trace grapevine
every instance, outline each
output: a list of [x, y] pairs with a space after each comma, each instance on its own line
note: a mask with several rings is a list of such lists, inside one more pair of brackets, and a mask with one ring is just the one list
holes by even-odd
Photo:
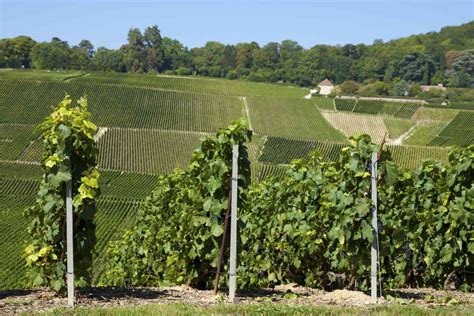
[[95, 199], [99, 193], [98, 186], [99, 171], [96, 167], [97, 148], [93, 137], [97, 127], [90, 121], [90, 114], [87, 110], [87, 101], [84, 97], [77, 101], [77, 106], [71, 105], [72, 101], [67, 94], [50, 115], [38, 126], [43, 138], [44, 152], [42, 160], [43, 176], [34, 206], [27, 209], [24, 214], [31, 220], [28, 228], [29, 238], [24, 249], [24, 257], [29, 268], [28, 275], [32, 286], [49, 286], [56, 291], [61, 291], [65, 285], [65, 254], [66, 250], [65, 239], [65, 181], [71, 181], [73, 190], [74, 227], [74, 241], [76, 281], [77, 286], [84, 286], [89, 283], [92, 258], [92, 252], [95, 242], [95, 226], [93, 220], [95, 208]]

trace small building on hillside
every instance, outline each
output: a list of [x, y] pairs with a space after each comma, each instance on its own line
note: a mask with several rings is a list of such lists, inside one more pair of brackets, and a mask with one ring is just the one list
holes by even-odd
[[423, 92], [431, 90], [437, 90], [446, 91], [446, 87], [443, 86], [443, 84], [439, 84], [435, 86], [431, 85], [421, 85], [421, 89]]
[[319, 92], [319, 94], [324, 95], [328, 95], [334, 90], [334, 86], [332, 82], [330, 80], [326, 79], [322, 81], [318, 84]]

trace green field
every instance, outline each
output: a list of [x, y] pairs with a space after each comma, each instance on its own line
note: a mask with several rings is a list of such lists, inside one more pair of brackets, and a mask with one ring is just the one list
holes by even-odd
[[338, 98], [334, 99], [334, 102], [336, 110], [341, 111], [352, 112], [357, 102], [357, 100], [355, 99], [343, 99]]
[[108, 129], [98, 141], [99, 153], [99, 164], [101, 168], [111, 170], [120, 170], [154, 174], [162, 174], [167, 173], [178, 167], [185, 166], [191, 158], [192, 152], [200, 143], [201, 138], [206, 136], [202, 133], [165, 130], [129, 129], [123, 129]]
[[425, 146], [430, 143], [444, 145], [472, 143], [473, 112], [422, 107], [394, 102], [363, 102], [350, 99], [336, 99], [317, 97], [310, 100], [302, 98], [308, 93], [306, 89], [277, 85], [215, 79], [169, 77], [165, 76], [102, 73], [62, 72], [0, 71], [0, 215], [0, 229], [5, 242], [0, 244], [0, 289], [22, 287], [25, 269], [20, 255], [23, 241], [26, 237], [27, 220], [22, 215], [23, 209], [33, 203], [41, 175], [42, 142], [34, 128], [64, 96], [66, 90], [74, 99], [86, 93], [94, 122], [99, 126], [98, 138], [101, 196], [97, 204], [97, 242], [93, 277], [95, 282], [103, 270], [104, 250], [107, 243], [121, 234], [121, 230], [132, 225], [140, 205], [157, 184], [158, 176], [187, 165], [193, 152], [202, 138], [240, 117], [248, 118], [254, 132], [253, 141], [248, 145], [253, 181], [260, 181], [270, 176], [279, 177], [285, 174], [292, 159], [305, 158], [311, 150], [319, 150], [324, 160], [334, 160], [353, 132], [370, 132], [379, 143], [387, 129], [391, 138], [400, 136], [416, 123], [416, 127], [405, 143], [424, 146], [387, 146], [394, 160], [402, 166], [411, 169], [417, 168], [424, 159], [434, 158], [446, 162], [448, 148]]
[[389, 137], [390, 139], [394, 139], [399, 137], [406, 132], [413, 126], [415, 125], [415, 122], [411, 120], [385, 117], [384, 120], [385, 126], [386, 126], [389, 133]]
[[313, 96], [312, 98], [319, 109], [326, 110], [335, 111], [334, 100], [333, 98], [316, 96]]
[[30, 143], [30, 141], [34, 140], [36, 136], [34, 132], [34, 126], [30, 125], [8, 124], [0, 124], [0, 159], [9, 160], [14, 160], [18, 158], [23, 151]]
[[[267, 142], [259, 159], [262, 163], [281, 165], [289, 164], [294, 159], [306, 158], [309, 152], [313, 150], [320, 152], [324, 160], [329, 161], [333, 161], [337, 159], [341, 150], [346, 145], [339, 143], [330, 143], [285, 139], [284, 138], [272, 137]], [[432, 159], [441, 161], [448, 164], [448, 149], [444, 147], [412, 146], [400, 145], [392, 145], [390, 144], [385, 147], [390, 153], [393, 160], [401, 167], [408, 169], [415, 170], [421, 165], [424, 160]]]
[[307, 94], [307, 90], [299, 87], [275, 84], [248, 82], [244, 81], [219, 79], [187, 76], [183, 77], [159, 75], [147, 74], [127, 74], [108, 72], [98, 72], [88, 73], [76, 71], [31, 71], [27, 70], [21, 71], [16, 70], [0, 72], [0, 77], [7, 79], [27, 79], [39, 81], [44, 80], [52, 80], [61, 82], [77, 82], [97, 84], [106, 84], [112, 86], [131, 86], [154, 89], [173, 91], [189, 92], [203, 94], [211, 94], [231, 96], [262, 96], [293, 97], [297, 98], [302, 97]]
[[83, 95], [88, 96], [89, 108], [97, 125], [110, 127], [151, 128], [202, 131], [212, 132], [243, 115], [243, 107], [241, 101], [237, 97], [158, 90], [136, 87], [113, 85], [70, 82], [37, 82], [29, 80], [8, 80], [0, 79], [1, 84], [6, 83], [14, 93], [6, 93], [0, 96], [0, 123], [37, 124], [51, 111], [51, 106], [56, 104], [63, 98], [66, 91], [75, 99]]
[[338, 111], [352, 112], [364, 114], [380, 115], [384, 115], [407, 119], [410, 119], [420, 107], [420, 104], [416, 103], [399, 102], [382, 100], [374, 99], [375, 100], [361, 99], [357, 99], [335, 98], [334, 100], [335, 106]]
[[474, 143], [474, 112], [460, 111], [456, 116], [439, 134], [431, 143], [431, 145], [438, 146], [468, 145]]
[[323, 160], [330, 161], [334, 161], [338, 159], [340, 151], [345, 145], [341, 143], [335, 143], [312, 141], [297, 140], [278, 137], [269, 137], [263, 150], [262, 154], [259, 159], [261, 162], [275, 164], [287, 164], [296, 158], [305, 158], [312, 150], [316, 150], [321, 153]]
[[324, 141], [330, 141], [343, 142], [346, 138], [328, 123], [311, 100], [301, 99], [292, 99], [268, 97], [252, 97], [247, 99], [251, 119], [252, 127], [257, 133], [275, 136]]

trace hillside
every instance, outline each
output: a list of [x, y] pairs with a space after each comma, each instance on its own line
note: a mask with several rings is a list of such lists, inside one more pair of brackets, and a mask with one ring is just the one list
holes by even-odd
[[[68, 92], [74, 98], [87, 94], [94, 122], [98, 125], [99, 166], [102, 170], [101, 183], [102, 194], [98, 203], [97, 219], [99, 230], [94, 278], [101, 274], [103, 256], [106, 243], [120, 234], [122, 229], [132, 226], [139, 206], [156, 185], [158, 176], [188, 163], [192, 150], [196, 148], [202, 138], [240, 117], [246, 117], [255, 133], [249, 148], [254, 182], [270, 176], [281, 176], [292, 159], [305, 157], [313, 149], [320, 151], [326, 160], [334, 160], [353, 134], [367, 133], [380, 143], [387, 131], [389, 150], [397, 163], [405, 168], [416, 169], [424, 159], [436, 159], [447, 162], [447, 146], [473, 143], [474, 110], [466, 109], [445, 109], [391, 102], [372, 102], [357, 100], [353, 102], [319, 98], [307, 100], [302, 97], [308, 93], [305, 89], [280, 85], [213, 79], [106, 73], [71, 73], [16, 71], [1, 71], [0, 77], [0, 229], [9, 243], [0, 243], [0, 251], [4, 254], [0, 260], [0, 289], [20, 287], [24, 270], [21, 257], [21, 246], [26, 234], [22, 210], [34, 201], [41, 174], [39, 163], [42, 155], [42, 145], [35, 127]], [[427, 128], [428, 124], [437, 124], [438, 130]]]

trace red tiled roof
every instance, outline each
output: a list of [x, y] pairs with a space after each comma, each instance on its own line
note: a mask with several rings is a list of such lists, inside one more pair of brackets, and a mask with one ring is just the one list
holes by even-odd
[[333, 86], [333, 85], [331, 81], [327, 79], [323, 80], [322, 82], [320, 82], [318, 86]]

